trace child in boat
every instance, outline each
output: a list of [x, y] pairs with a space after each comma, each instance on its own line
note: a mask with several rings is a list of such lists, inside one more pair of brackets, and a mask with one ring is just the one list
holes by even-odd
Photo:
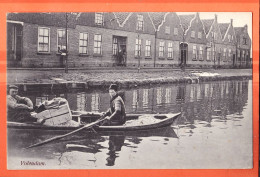
[[[8, 109], [7, 115], [8, 121], [21, 122], [37, 122], [37, 119], [32, 116], [30, 112], [33, 111], [33, 104], [31, 100], [29, 98], [25, 97], [20, 97], [18, 94], [18, 87], [14, 85], [10, 85], [8, 88], [7, 103], [7, 111]], [[41, 122], [43, 120], [38, 120], [38, 122]]]
[[107, 119], [107, 121], [102, 125], [123, 125], [126, 121], [125, 105], [123, 100], [118, 94], [118, 86], [115, 84], [111, 84], [109, 88], [109, 93], [111, 98], [110, 103], [110, 107], [107, 112], [103, 113], [103, 115], [104, 117], [109, 116]]

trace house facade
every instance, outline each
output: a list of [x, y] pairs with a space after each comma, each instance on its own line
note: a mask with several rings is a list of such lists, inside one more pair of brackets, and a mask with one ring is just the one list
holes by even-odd
[[215, 66], [222, 67], [251, 67], [250, 56], [251, 40], [248, 34], [246, 26], [242, 28], [233, 28], [232, 21], [228, 24], [221, 24], [217, 22], [217, 16], [213, 19], [205, 20], [201, 20], [198, 12], [194, 15], [178, 15], [174, 12], [163, 13], [133, 12], [93, 12], [91, 13], [9, 13], [7, 16], [7, 63], [8, 67], [65, 67], [66, 58], [68, 58], [68, 67], [111, 67], [115, 66], [140, 67], [178, 67], [182, 66], [193, 67], [211, 67]]

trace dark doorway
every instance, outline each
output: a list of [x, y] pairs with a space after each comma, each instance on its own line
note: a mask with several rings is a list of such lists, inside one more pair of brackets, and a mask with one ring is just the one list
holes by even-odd
[[233, 67], [235, 67], [235, 54], [233, 54]]
[[126, 46], [127, 41], [127, 37], [117, 36], [113, 36], [113, 49], [114, 65], [117, 66], [126, 66], [127, 60], [127, 44]]
[[220, 59], [221, 53], [218, 53], [217, 56], [217, 60], [218, 64], [217, 68], [220, 68]]
[[17, 67], [21, 66], [22, 52], [22, 37], [23, 39], [22, 32], [23, 28], [21, 24], [11, 23], [7, 23], [7, 66], [12, 67]]
[[181, 43], [180, 46], [181, 54], [180, 52], [181, 56], [180, 61], [180, 65], [181, 67], [185, 67], [186, 65], [188, 54], [188, 44], [184, 43]]

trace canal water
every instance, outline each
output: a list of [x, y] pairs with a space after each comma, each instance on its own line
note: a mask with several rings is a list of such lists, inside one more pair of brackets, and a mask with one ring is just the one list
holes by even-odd
[[[63, 139], [52, 142], [48, 144], [30, 149], [23, 149], [27, 146], [64, 133], [57, 131], [27, 130], [8, 130], [8, 169], [203, 169], [207, 168], [214, 169], [242, 169], [252, 168], [252, 80], [242, 80], [240, 81], [221, 81], [197, 84], [173, 85], [161, 85], [150, 87], [145, 87], [122, 90], [122, 94], [126, 104], [126, 109], [127, 113], [174, 113], [181, 112], [181, 115], [170, 127], [162, 129], [146, 132], [129, 134], [122, 132], [118, 134], [101, 134], [96, 132], [86, 133], [79, 133]], [[68, 100], [71, 110], [98, 112], [106, 111], [109, 105], [109, 95], [107, 90], [89, 90], [85, 91], [75, 91], [72, 93], [64, 93], [60, 91], [20, 93], [24, 96], [31, 98], [36, 105], [47, 99], [49, 100], [55, 97], [63, 97]]]

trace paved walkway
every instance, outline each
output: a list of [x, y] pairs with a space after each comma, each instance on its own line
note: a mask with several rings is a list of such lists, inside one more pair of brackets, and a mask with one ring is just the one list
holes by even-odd
[[183, 79], [187, 79], [206, 78], [217, 78], [221, 79], [227, 77], [227, 78], [232, 77], [252, 77], [252, 69], [221, 69], [217, 70], [211, 69], [187, 69], [184, 71], [177, 69], [168, 68], [168, 69], [157, 68], [153, 69], [141, 69], [139, 73], [138, 70], [134, 68], [119, 68], [85, 69], [69, 70], [69, 73], [65, 73], [63, 69], [55, 69], [40, 69], [8, 69], [7, 74], [7, 80], [8, 84], [32, 84], [47, 83], [45, 84], [72, 82], [85, 83], [89, 85], [107, 85], [115, 82], [123, 84], [128, 84], [133, 83], [139, 85], [143, 83], [145, 84], [150, 83], [162, 83], [177, 82]]

